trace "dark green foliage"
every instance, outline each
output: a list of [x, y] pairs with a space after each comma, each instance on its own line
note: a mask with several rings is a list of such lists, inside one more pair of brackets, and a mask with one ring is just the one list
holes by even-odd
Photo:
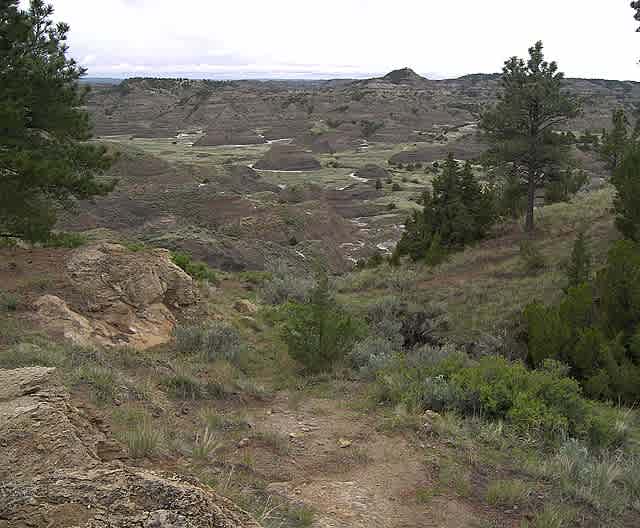
[[395, 182], [397, 183], [393, 183], [392, 187], [392, 191], [397, 192], [402, 190], [402, 188], [399, 183]]
[[600, 150], [600, 137], [589, 130], [586, 130], [581, 137], [577, 138], [576, 143], [578, 148], [583, 151]]
[[382, 190], [383, 188], [383, 184], [380, 178], [377, 178], [375, 184], [375, 189], [378, 190]]
[[173, 252], [171, 256], [174, 263], [195, 279], [208, 281], [212, 283], [218, 283], [218, 278], [216, 272], [203, 262], [195, 261], [187, 253], [181, 252]]
[[586, 239], [584, 231], [581, 231], [575, 241], [567, 271], [568, 279], [568, 287], [573, 288], [591, 280], [591, 269], [592, 259]]
[[79, 233], [66, 233], [63, 232], [59, 233], [51, 233], [44, 243], [44, 247], [59, 248], [69, 248], [71, 249], [81, 247], [87, 243], [86, 237]]
[[525, 183], [527, 191], [527, 206], [526, 229], [530, 232], [534, 227], [534, 205], [536, 189], [553, 169], [560, 167], [568, 158], [569, 139], [554, 132], [559, 125], [578, 114], [579, 106], [577, 99], [563, 92], [564, 74], [558, 71], [557, 63], [545, 61], [541, 41], [529, 50], [529, 61], [513, 57], [504, 63], [502, 79], [503, 92], [499, 95], [498, 103], [482, 117], [481, 126], [491, 144], [491, 158], [496, 165], [510, 164]]
[[13, 294], [7, 293], [0, 291], [0, 309], [12, 312], [16, 311], [18, 307], [19, 301], [17, 297]]
[[602, 139], [602, 143], [599, 149], [600, 157], [606, 162], [609, 169], [614, 170], [618, 168], [622, 162], [630, 139], [628, 129], [629, 123], [623, 109], [619, 109], [613, 112], [612, 120], [613, 128], [609, 131], [604, 131]]
[[[636, 21], [640, 21], [640, 1], [634, 1], [630, 3], [631, 7], [631, 8], [635, 10], [634, 18]], [[636, 31], [640, 31], [640, 27], [639, 29]]]
[[612, 181], [616, 189], [616, 195], [614, 199], [614, 208], [616, 216], [615, 222], [618, 229], [625, 237], [640, 243], [640, 146], [634, 145], [628, 149], [626, 154], [615, 171], [613, 176]]
[[408, 254], [415, 260], [422, 260], [429, 254], [429, 261], [439, 261], [448, 250], [458, 249], [473, 241], [484, 238], [488, 233], [495, 220], [495, 196], [491, 189], [482, 189], [474, 176], [469, 162], [461, 168], [451, 154], [445, 163], [443, 172], [433, 180], [433, 196], [428, 192], [424, 193], [422, 199], [423, 211], [414, 213], [406, 223], [406, 229], [397, 249], [402, 255]]
[[360, 122], [361, 130], [362, 134], [364, 138], [369, 138], [373, 136], [377, 131], [384, 127], [384, 122], [374, 122], [367, 120], [363, 120]]
[[308, 373], [316, 373], [328, 370], [337, 362], [341, 360], [351, 351], [361, 332], [360, 326], [335, 300], [330, 292], [328, 278], [323, 272], [318, 278], [317, 285], [311, 293], [309, 301], [304, 303], [291, 302], [286, 308], [287, 318], [282, 332], [283, 338], [288, 346], [290, 356], [301, 364]]
[[517, 219], [526, 211], [527, 200], [525, 188], [518, 172], [513, 166], [508, 166], [503, 168], [499, 186], [497, 190], [497, 210], [499, 215]]
[[569, 288], [566, 295], [559, 304], [547, 307], [538, 303], [533, 303], [526, 308], [524, 313], [528, 334], [529, 359], [535, 367], [548, 358], [556, 359], [570, 366], [572, 376], [581, 382], [587, 395], [595, 398], [619, 400], [631, 403], [640, 398], [640, 345], [640, 248], [631, 241], [621, 241], [614, 245], [609, 254], [606, 267], [600, 271], [593, 282], [585, 282]]
[[548, 176], [548, 180], [545, 186], [545, 203], [549, 204], [567, 201], [583, 187], [587, 182], [588, 178], [584, 170], [568, 169], [553, 172]]
[[530, 273], [534, 273], [545, 268], [546, 264], [546, 260], [534, 242], [530, 240], [523, 240], [520, 245], [520, 256], [524, 264], [525, 270]]
[[32, 0], [27, 11], [20, 10], [17, 0], [5, 0], [0, 5], [0, 236], [13, 236], [39, 241], [46, 240], [56, 220], [57, 208], [71, 206], [74, 199], [84, 199], [108, 193], [113, 187], [113, 182], [102, 182], [96, 177], [109, 167], [112, 161], [104, 148], [87, 142], [90, 137], [89, 119], [85, 107], [86, 91], [79, 87], [78, 80], [86, 73], [75, 61], [66, 57], [68, 25], [61, 23], [55, 24], [50, 20], [54, 10], [39, 0]]

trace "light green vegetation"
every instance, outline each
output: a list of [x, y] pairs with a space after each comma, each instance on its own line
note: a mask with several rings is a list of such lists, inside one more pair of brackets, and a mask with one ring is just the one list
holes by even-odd
[[486, 334], [498, 335], [520, 310], [534, 299], [549, 301], [557, 299], [566, 283], [566, 268], [577, 231], [584, 229], [594, 256], [596, 267], [603, 262], [611, 242], [619, 237], [614, 227], [610, 214], [613, 192], [610, 187], [596, 192], [577, 196], [571, 202], [551, 205], [537, 211], [537, 230], [534, 240], [546, 263], [545, 268], [535, 273], [528, 272], [520, 254], [520, 242], [524, 236], [519, 225], [504, 226], [505, 234], [498, 233], [497, 238], [468, 248], [464, 251], [450, 255], [446, 262], [433, 268], [407, 262], [397, 272], [385, 267], [353, 272], [339, 282], [344, 302], [362, 304], [381, 295], [395, 293], [394, 283], [388, 279], [394, 274], [410, 276], [413, 283], [411, 296], [418, 303], [439, 303], [445, 305], [451, 321], [450, 335], [463, 341], [480, 337]]

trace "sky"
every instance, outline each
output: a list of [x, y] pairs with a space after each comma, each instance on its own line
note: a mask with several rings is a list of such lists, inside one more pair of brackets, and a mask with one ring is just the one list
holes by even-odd
[[498, 72], [508, 56], [526, 56], [529, 47], [537, 40], [543, 40], [548, 60], [556, 60], [567, 76], [640, 81], [640, 39], [628, 0], [225, 0], [49, 0], [55, 8], [55, 20], [70, 24], [69, 44], [71, 53], [88, 71], [89, 76], [114, 77], [143, 76], [173, 76], [203, 78], [325, 78], [373, 76], [406, 66], [429, 78], [448, 78], [470, 73]]

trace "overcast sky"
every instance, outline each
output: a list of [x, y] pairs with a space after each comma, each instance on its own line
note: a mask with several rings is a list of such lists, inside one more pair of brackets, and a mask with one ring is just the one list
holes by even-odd
[[72, 54], [95, 76], [178, 76], [239, 78], [260, 77], [348, 77], [384, 73], [392, 69], [408, 66], [429, 77], [451, 77], [469, 73], [500, 71], [505, 59], [513, 55], [525, 55], [529, 46], [540, 38], [545, 44], [547, 57], [558, 61], [561, 69], [571, 76], [640, 80], [640, 34], [634, 32], [636, 25], [627, 0], [228, 0], [51, 0], [56, 10], [55, 18], [71, 24], [70, 43]]

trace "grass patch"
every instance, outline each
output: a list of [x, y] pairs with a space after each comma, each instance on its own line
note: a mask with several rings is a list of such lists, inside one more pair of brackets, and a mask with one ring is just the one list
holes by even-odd
[[72, 376], [73, 384], [77, 386], [82, 385], [88, 386], [93, 400], [101, 404], [106, 404], [112, 402], [116, 396], [116, 388], [118, 381], [117, 376], [113, 369], [93, 364], [87, 364], [79, 367], [73, 372]]
[[160, 431], [156, 429], [148, 418], [145, 418], [141, 421], [131, 425], [129, 429], [122, 433], [121, 437], [128, 449], [130, 456], [134, 458], [143, 458], [151, 456], [157, 453], [162, 439], [162, 435]]
[[10, 369], [35, 366], [54, 367], [59, 367], [67, 363], [67, 357], [64, 352], [60, 347], [42, 347], [36, 344], [28, 343], [20, 343], [4, 350], [0, 350], [0, 367]]
[[526, 503], [532, 492], [531, 486], [527, 483], [521, 480], [498, 480], [493, 482], [488, 486], [487, 493], [487, 501], [491, 506], [509, 507], [518, 506]]
[[221, 445], [212, 431], [211, 432], [208, 427], [201, 431], [196, 433], [194, 441], [190, 451], [191, 455], [194, 459], [202, 462], [207, 460]]
[[577, 516], [576, 510], [566, 506], [548, 505], [541, 511], [536, 513], [532, 521], [530, 522], [525, 520], [522, 524], [520, 528], [565, 528], [571, 526], [573, 526]]
[[87, 243], [87, 238], [83, 235], [79, 233], [74, 233], [61, 232], [57, 233], [52, 233], [49, 237], [43, 244], [44, 247], [51, 248], [61, 248], [74, 249], [83, 246]]
[[439, 469], [439, 484], [441, 488], [452, 490], [460, 496], [462, 497], [466, 497], [470, 496], [472, 490], [470, 473], [460, 466], [452, 462], [444, 460], [446, 461], [441, 462]]

